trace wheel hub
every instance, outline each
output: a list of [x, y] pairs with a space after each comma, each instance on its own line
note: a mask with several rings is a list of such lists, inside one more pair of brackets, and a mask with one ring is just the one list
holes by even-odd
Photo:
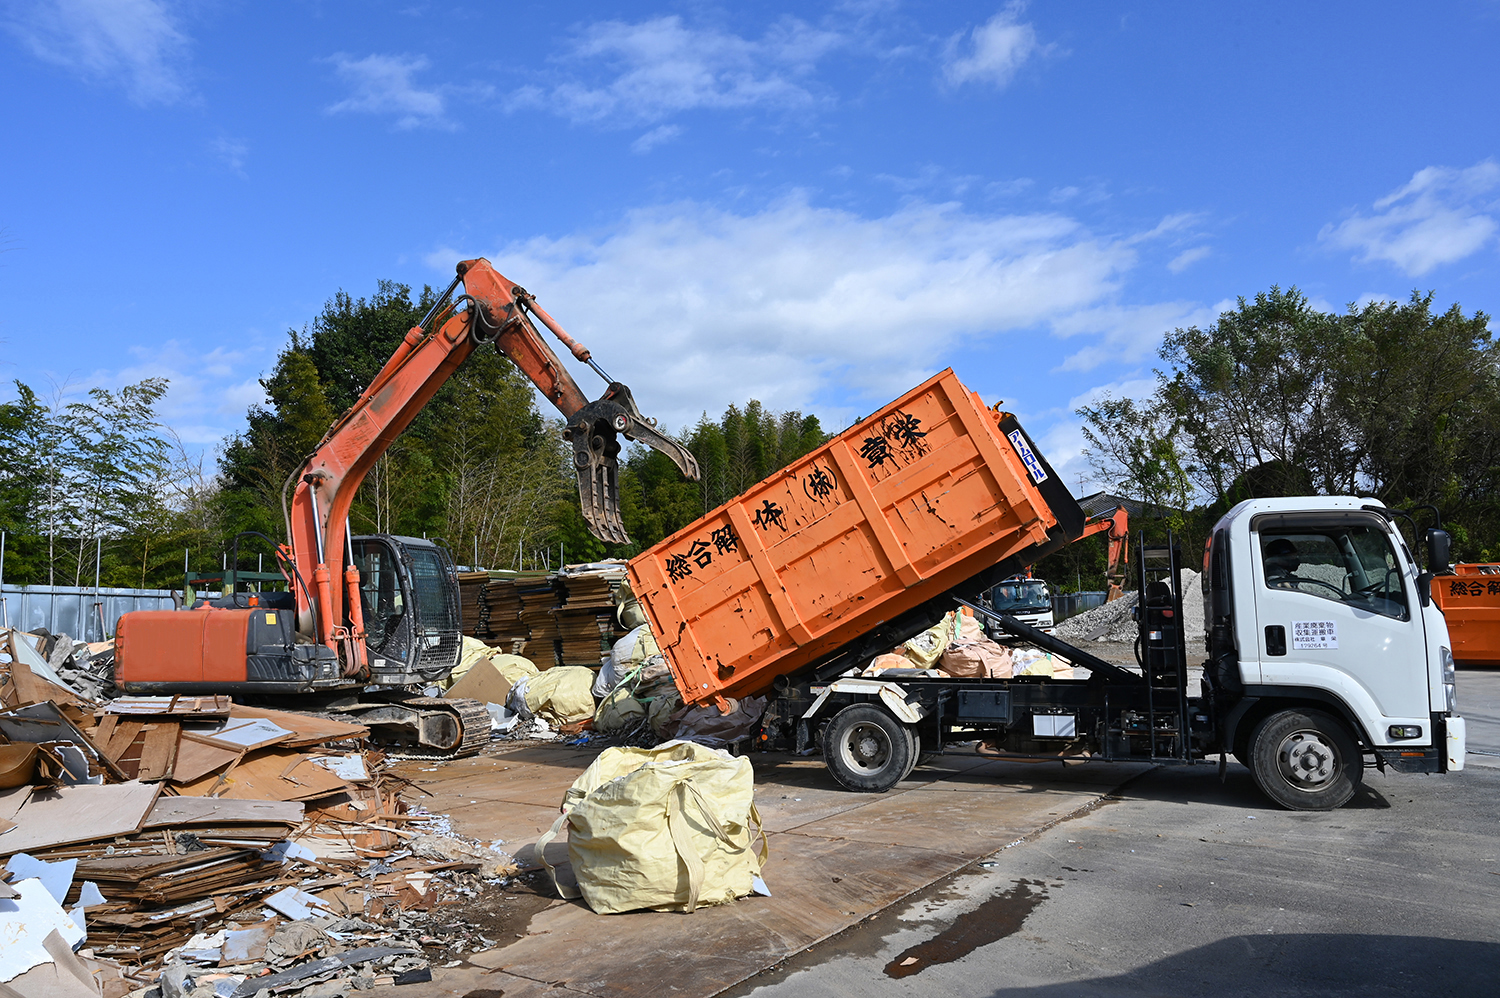
[[1283, 743], [1280, 758], [1282, 772], [1293, 785], [1305, 789], [1317, 789], [1335, 777], [1338, 766], [1337, 752], [1315, 732], [1302, 731], [1291, 734]]
[[884, 731], [873, 725], [861, 724], [851, 730], [846, 742], [850, 762], [864, 769], [879, 769], [884, 764], [889, 751]]

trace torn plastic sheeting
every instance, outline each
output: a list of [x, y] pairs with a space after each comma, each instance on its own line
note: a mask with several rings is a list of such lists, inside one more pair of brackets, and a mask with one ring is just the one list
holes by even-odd
[[45, 944], [46, 937], [56, 930], [69, 947], [76, 947], [84, 941], [85, 935], [52, 895], [40, 879], [30, 878], [11, 885], [19, 896], [15, 899], [0, 902], [0, 939], [5, 942], [0, 948], [0, 983], [7, 982], [36, 966], [54, 961]]
[[352, 965], [382, 959], [388, 956], [403, 955], [415, 955], [418, 951], [410, 948], [384, 947], [364, 947], [334, 956], [322, 958], [285, 971], [267, 976], [249, 978], [233, 992], [231, 998], [250, 998], [262, 989], [273, 991], [304, 980], [339, 970]]

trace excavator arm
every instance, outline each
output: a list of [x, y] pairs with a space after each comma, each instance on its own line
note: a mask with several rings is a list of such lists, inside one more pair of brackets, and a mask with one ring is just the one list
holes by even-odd
[[1108, 513], [1091, 518], [1085, 524], [1079, 539], [1108, 531], [1108, 558], [1106, 572], [1108, 591], [1106, 602], [1112, 601], [1123, 596], [1123, 585], [1126, 566], [1128, 562], [1129, 540], [1128, 515], [1126, 509], [1121, 506]]
[[[564, 416], [577, 470], [583, 514], [594, 536], [613, 543], [628, 543], [619, 507], [618, 472], [619, 436], [638, 441], [666, 453], [690, 480], [699, 478], [698, 465], [689, 451], [657, 431], [653, 421], [641, 415], [628, 388], [604, 375], [586, 347], [576, 342], [520, 287], [497, 272], [486, 259], [459, 262], [455, 280], [422, 322], [413, 328], [353, 406], [339, 418], [288, 486], [296, 485], [287, 514], [289, 577], [297, 594], [298, 630], [341, 653], [345, 675], [355, 676], [365, 669], [364, 623], [348, 525], [351, 502], [368, 471], [475, 348], [488, 342], [514, 363]], [[576, 358], [590, 365], [609, 383], [603, 395], [591, 403], [537, 330], [533, 317], [552, 332]], [[334, 570], [342, 564], [342, 580], [334, 579]], [[465, 294], [452, 299], [461, 282]]]

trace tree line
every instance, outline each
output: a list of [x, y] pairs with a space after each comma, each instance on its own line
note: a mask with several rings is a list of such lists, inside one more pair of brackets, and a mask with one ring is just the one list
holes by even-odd
[[[1163, 335], [1154, 392], [1145, 399], [1106, 397], [1081, 408], [1087, 459], [1098, 488], [1145, 504], [1152, 514], [1134, 524], [1155, 538], [1176, 530], [1190, 564], [1213, 520], [1243, 498], [1314, 493], [1371, 495], [1396, 508], [1436, 507], [1463, 560], [1500, 560], [1500, 351], [1483, 313], [1433, 312], [1431, 293], [1329, 313], [1315, 309], [1298, 289], [1271, 288], [1201, 328], [1176, 329]], [[67, 402], [17, 381], [13, 400], [0, 405], [0, 529], [6, 530], [5, 583], [110, 586], [178, 589], [185, 569], [216, 571], [243, 530], [283, 537], [282, 488], [434, 301], [434, 292], [382, 280], [367, 299], [339, 292], [301, 330], [293, 330], [262, 383], [266, 400], [250, 408], [244, 428], [208, 457], [195, 456], [162, 425], [157, 410], [168, 384], [157, 378]], [[664, 455], [635, 446], [622, 455], [621, 502], [631, 546], [604, 545], [584, 528], [561, 421], [539, 409], [530, 381], [488, 346], [472, 354], [371, 471], [350, 511], [354, 531], [431, 537], [446, 542], [458, 562], [492, 568], [531, 568], [635, 554], [829, 439], [816, 415], [771, 411], [755, 400], [733, 405], [677, 434], [700, 461], [702, 480], [688, 483]], [[1038, 574], [1064, 589], [1102, 586], [1103, 542], [1072, 545], [1038, 565]], [[251, 569], [263, 542], [244, 541], [240, 567]]]

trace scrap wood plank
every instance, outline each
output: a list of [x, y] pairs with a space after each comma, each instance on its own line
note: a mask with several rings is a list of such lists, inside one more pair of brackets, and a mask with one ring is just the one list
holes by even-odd
[[173, 765], [178, 749], [180, 725], [174, 721], [157, 722], [145, 726], [137, 778], [143, 781], [158, 781], [171, 778]]
[[159, 795], [160, 784], [128, 782], [117, 784], [75, 786], [33, 790], [15, 817], [18, 827], [0, 836], [0, 856], [131, 834], [138, 831]]
[[128, 720], [116, 724], [111, 731], [108, 743], [100, 746], [102, 752], [112, 760], [129, 778], [134, 779], [139, 766], [140, 752], [132, 752], [146, 723], [140, 721]]
[[200, 718], [219, 718], [229, 716], [232, 700], [226, 695], [207, 695], [201, 696], [173, 695], [169, 696], [146, 696], [122, 697], [108, 703], [102, 710], [107, 715], [141, 715], [150, 716], [173, 715], [189, 715]]
[[230, 718], [262, 718], [294, 732], [294, 737], [281, 743], [282, 747], [289, 748], [307, 747], [331, 741], [365, 738], [370, 734], [367, 726], [289, 712], [249, 707], [234, 703], [230, 710]]
[[160, 798], [148, 816], [143, 827], [147, 829], [165, 826], [228, 825], [242, 823], [258, 825], [280, 824], [294, 827], [302, 822], [305, 806], [299, 802], [249, 800], [180, 796]]

